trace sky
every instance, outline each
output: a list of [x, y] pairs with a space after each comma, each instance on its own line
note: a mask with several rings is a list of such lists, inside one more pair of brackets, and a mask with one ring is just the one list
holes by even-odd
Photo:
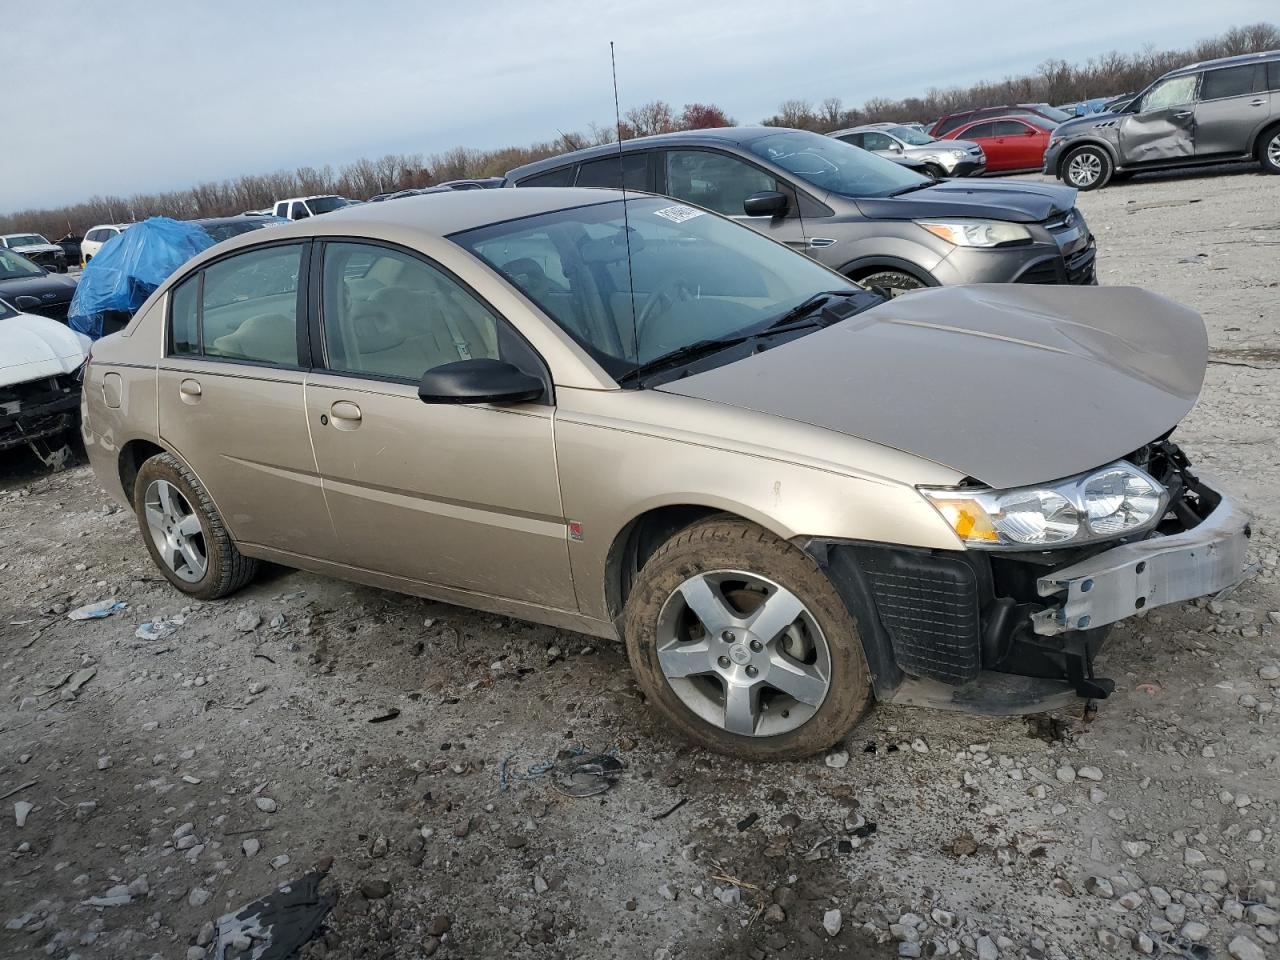
[[405, 0], [42, 0], [21, 17], [5, 18], [0, 101], [0, 212], [73, 203], [97, 194], [121, 195], [185, 187], [201, 181], [399, 153], [432, 154], [460, 145], [485, 148], [528, 143], [614, 119], [608, 41], [616, 42], [622, 110], [652, 100], [717, 103], [740, 122], [754, 122], [775, 112], [782, 100], [839, 97], [850, 107], [875, 96], [900, 97], [1029, 71], [1049, 57], [1079, 60], [1111, 50], [1183, 47], [1235, 25], [1277, 19], [1275, 0], [1220, 0], [1212, 4], [1141, 0], [1120, 3], [986, 0], [975, 5], [933, 0], [647, 0], [531, 0], [448, 3]]

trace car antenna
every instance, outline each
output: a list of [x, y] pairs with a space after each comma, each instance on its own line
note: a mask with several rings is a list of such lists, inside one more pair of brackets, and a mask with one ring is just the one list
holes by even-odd
[[626, 242], [630, 309], [633, 332], [633, 342], [636, 367], [638, 372], [640, 362], [635, 302], [635, 293], [631, 251], [629, 221], [626, 192], [624, 166], [624, 154], [622, 146], [622, 127], [616, 69], [616, 58], [614, 48], [614, 42], [610, 40], [610, 50], [618, 150], [619, 183], [622, 194], [624, 221], [624, 237]]

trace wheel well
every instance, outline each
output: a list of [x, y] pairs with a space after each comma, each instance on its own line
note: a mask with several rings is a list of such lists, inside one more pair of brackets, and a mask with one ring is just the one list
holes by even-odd
[[906, 274], [913, 277], [927, 286], [935, 286], [936, 282], [927, 274], [913, 267], [895, 262], [877, 262], [868, 264], [860, 264], [843, 271], [850, 280], [858, 281], [873, 274], [888, 271], [894, 271]]
[[121, 451], [118, 462], [119, 476], [125, 496], [132, 502], [134, 482], [142, 465], [153, 456], [167, 452], [164, 448], [150, 441], [140, 439], [127, 442]]
[[707, 517], [718, 514], [728, 516], [724, 511], [709, 507], [696, 505], [670, 505], [651, 510], [633, 519], [619, 532], [610, 548], [606, 567], [607, 573], [606, 596], [610, 617], [616, 620], [620, 617], [636, 576], [654, 552], [676, 533]]
[[1064, 149], [1058, 159], [1055, 174], [1061, 180], [1067, 158], [1082, 147], [1092, 147], [1106, 155], [1112, 165], [1113, 170], [1118, 164], [1117, 157], [1106, 143], [1096, 140], [1086, 140], [1069, 146]]
[[1250, 152], [1261, 160], [1262, 151], [1269, 137], [1278, 130], [1280, 130], [1280, 119], [1269, 124], [1260, 130]]

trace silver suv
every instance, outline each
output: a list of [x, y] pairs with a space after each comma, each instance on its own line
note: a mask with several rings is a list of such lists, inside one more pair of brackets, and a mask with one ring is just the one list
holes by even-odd
[[1044, 171], [1081, 190], [1096, 189], [1140, 171], [1256, 158], [1267, 172], [1280, 175], [1280, 50], [1197, 63], [1165, 74], [1117, 112], [1093, 114], [1064, 122], [1055, 129], [1044, 157]]
[[864, 149], [935, 178], [976, 176], [986, 171], [986, 157], [980, 145], [971, 141], [959, 140], [941, 140], [910, 126], [891, 123], [874, 123], [836, 131], [827, 135], [857, 147]]

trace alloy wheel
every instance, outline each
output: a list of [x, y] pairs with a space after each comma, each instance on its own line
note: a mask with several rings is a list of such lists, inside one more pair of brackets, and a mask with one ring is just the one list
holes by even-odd
[[1271, 139], [1267, 146], [1267, 156], [1273, 167], [1280, 169], [1280, 132], [1277, 132]]
[[1073, 186], [1082, 187], [1090, 186], [1098, 180], [1102, 173], [1102, 160], [1097, 154], [1090, 152], [1081, 152], [1073, 156], [1068, 163], [1067, 173], [1069, 179]]
[[144, 497], [144, 513], [150, 535], [163, 562], [180, 579], [193, 583], [199, 582], [206, 574], [208, 563], [203, 531], [199, 518], [179, 489], [167, 480], [156, 479], [147, 487]]
[[794, 730], [812, 718], [829, 693], [832, 671], [829, 644], [813, 616], [797, 595], [761, 575], [725, 569], [696, 575], [683, 582], [664, 602], [657, 627], [657, 658], [664, 677], [683, 704], [704, 720], [728, 732], [745, 736], [774, 736]]

